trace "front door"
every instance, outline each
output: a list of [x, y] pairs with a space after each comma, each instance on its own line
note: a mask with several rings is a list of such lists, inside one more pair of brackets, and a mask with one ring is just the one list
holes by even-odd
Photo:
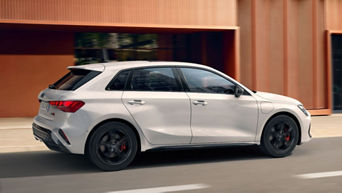
[[202, 69], [188, 68], [181, 68], [181, 71], [188, 86], [189, 92], [186, 92], [191, 100], [192, 109], [191, 126], [193, 134], [192, 144], [205, 143], [211, 143], [250, 142], [254, 142], [256, 133], [258, 113], [257, 103], [253, 96], [252, 96], [246, 92], [238, 98], [234, 96], [234, 92], [235, 84], [226, 78], [216, 73]]
[[150, 143], [155, 144], [169, 145], [176, 144], [189, 144], [191, 139], [190, 120], [190, 102], [188, 97], [184, 91], [182, 91], [180, 83], [176, 77], [173, 68], [161, 67], [163, 68], [152, 67], [154, 68], [142, 68], [133, 70], [131, 79], [128, 84], [127, 89], [123, 92], [122, 101], [133, 117]]

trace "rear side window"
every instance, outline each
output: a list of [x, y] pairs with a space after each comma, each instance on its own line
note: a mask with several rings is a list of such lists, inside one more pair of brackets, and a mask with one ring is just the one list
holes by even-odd
[[126, 70], [127, 71], [123, 71], [119, 72], [109, 84], [106, 89], [107, 90], [123, 90], [125, 86], [127, 80], [130, 73], [130, 71]]
[[140, 91], [163, 91], [167, 92], [180, 91], [181, 89], [180, 85], [178, 81], [173, 72], [172, 68], [158, 68], [155, 67], [153, 68], [137, 69], [133, 71], [132, 77], [130, 83], [128, 87], [128, 90]]
[[53, 84], [48, 86], [50, 89], [63, 90], [75, 90], [83, 85], [101, 73], [102, 72], [88, 70], [78, 69], [72, 69], [71, 71], [64, 76], [59, 80]]

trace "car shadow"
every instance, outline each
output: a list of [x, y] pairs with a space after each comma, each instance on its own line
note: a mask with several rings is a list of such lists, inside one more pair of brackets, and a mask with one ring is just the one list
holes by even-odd
[[[67, 154], [49, 151], [37, 151], [33, 152], [5, 153], [0, 153], [0, 178], [26, 177], [33, 176], [62, 175], [88, 173], [96, 173], [103, 172], [90, 163], [90, 162], [85, 156], [79, 155]], [[260, 159], [264, 159], [269, 158], [262, 154], [256, 146], [237, 146], [235, 147], [228, 147], [202, 148], [175, 150], [157, 150], [141, 153], [137, 158], [127, 169], [127, 170], [155, 167], [163, 167], [177, 165], [195, 164], [232, 161]]]
[[144, 168], [147, 167], [158, 167], [175, 165], [198, 164], [215, 162], [236, 161], [245, 160], [264, 159], [268, 157], [260, 151], [258, 147], [254, 145], [249, 146], [240, 146], [218, 147], [207, 147], [203, 148], [183, 149], [168, 149], [162, 150], [162, 149], [144, 152], [126, 169]]

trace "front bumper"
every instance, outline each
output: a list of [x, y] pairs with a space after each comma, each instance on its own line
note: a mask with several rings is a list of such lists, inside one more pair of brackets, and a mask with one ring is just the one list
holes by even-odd
[[311, 115], [309, 116], [304, 116], [306, 117], [302, 116], [301, 119], [301, 125], [302, 129], [301, 136], [302, 134], [300, 144], [308, 142], [312, 139], [311, 130]]
[[32, 124], [33, 134], [37, 140], [44, 142], [47, 147], [52, 150], [57, 151], [69, 153], [71, 152], [61, 143], [58, 138], [52, 136], [52, 132], [49, 130], [38, 125], [34, 123]]

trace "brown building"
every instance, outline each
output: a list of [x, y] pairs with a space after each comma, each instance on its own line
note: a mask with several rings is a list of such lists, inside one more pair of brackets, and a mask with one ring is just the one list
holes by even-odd
[[[27, 116], [35, 116], [39, 105], [37, 99], [38, 92], [67, 72], [66, 66], [88, 61], [102, 51], [106, 51], [106, 57], [112, 60], [139, 59], [189, 61], [213, 66], [240, 81], [251, 89], [277, 93], [299, 99], [314, 115], [331, 114], [333, 110], [342, 110], [342, 35], [342, 22], [339, 18], [342, 7], [342, 1], [338, 0], [162, 0], [4, 0], [0, 0], [0, 91], [0, 117]], [[100, 37], [97, 45], [88, 46], [82, 42], [89, 36]], [[101, 34], [114, 42], [108, 47], [108, 42], [101, 43], [101, 37], [95, 34]], [[130, 41], [121, 38], [128, 36]]]

